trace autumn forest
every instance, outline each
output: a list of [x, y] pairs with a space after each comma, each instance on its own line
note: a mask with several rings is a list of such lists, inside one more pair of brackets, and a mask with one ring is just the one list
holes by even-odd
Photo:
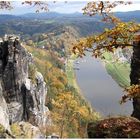
[[140, 11], [139, 7], [140, 3], [135, 1], [91, 1], [89, 2], [83, 1], [9, 1], [0, 1], [0, 115], [0, 138], [12, 138], [16, 139], [33, 138], [39, 139], [50, 138], [125, 138], [140, 138], [140, 59]]

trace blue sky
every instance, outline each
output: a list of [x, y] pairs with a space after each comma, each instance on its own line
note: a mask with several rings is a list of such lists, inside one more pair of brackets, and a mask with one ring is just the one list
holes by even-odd
[[[67, 13], [82, 12], [81, 9], [85, 6], [87, 2], [86, 1], [80, 2], [82, 1], [67, 1], [67, 3], [66, 3], [62, 1], [58, 1], [60, 2], [53, 3], [53, 1], [50, 1], [48, 2], [49, 6], [49, 10], [52, 12]], [[35, 12], [35, 9], [33, 7], [25, 6], [21, 5], [21, 2], [17, 1], [15, 2], [14, 3], [13, 1], [14, 9], [10, 11], [4, 10], [0, 10], [0, 14], [11, 14], [18, 15], [22, 14]], [[118, 7], [113, 10], [115, 11], [129, 11], [140, 10], [140, 2], [136, 1], [134, 3], [134, 0], [132, 5], [124, 6], [118, 6]]]

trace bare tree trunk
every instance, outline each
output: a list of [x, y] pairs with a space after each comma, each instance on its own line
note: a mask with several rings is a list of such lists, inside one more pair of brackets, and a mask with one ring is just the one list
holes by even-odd
[[[133, 47], [133, 55], [131, 61], [131, 73], [130, 75], [131, 85], [134, 84], [134, 85], [139, 84], [140, 84], [140, 39], [134, 42], [134, 44], [135, 47]], [[133, 98], [133, 111], [132, 116], [140, 120], [140, 97], [137, 97]]]

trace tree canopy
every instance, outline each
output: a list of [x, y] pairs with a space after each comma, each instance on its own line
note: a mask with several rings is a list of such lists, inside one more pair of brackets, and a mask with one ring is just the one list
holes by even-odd
[[[133, 42], [138, 42], [140, 39], [139, 30], [140, 32], [140, 24], [132, 21], [126, 22], [121, 21], [121, 20], [113, 15], [112, 10], [114, 8], [119, 5], [126, 5], [131, 4], [131, 2], [119, 1], [110, 2], [108, 1], [100, 1], [98, 2], [90, 2], [83, 8], [84, 14], [91, 16], [99, 15], [102, 17], [102, 21], [105, 22], [107, 22], [113, 24], [113, 28], [107, 29], [109, 28], [105, 28], [103, 32], [95, 35], [93, 35], [80, 39], [78, 43], [74, 44], [73, 51], [74, 54], [78, 54], [81, 58], [82, 57], [84, 56], [86, 51], [88, 51], [92, 53], [92, 54], [95, 58], [99, 57], [102, 58], [102, 54], [106, 51], [110, 52], [114, 52], [117, 48], [123, 48], [132, 46], [135, 47], [139, 44]], [[137, 85], [130, 85], [132, 86], [126, 88], [125, 91], [128, 93], [122, 97], [121, 103], [125, 102], [128, 100], [126, 99], [131, 99], [138, 96], [139, 96], [140, 91], [139, 93], [140, 87], [137, 83]]]
[[[21, 1], [22, 6], [23, 5], [27, 5], [33, 7], [35, 7], [36, 11], [36, 12], [45, 11], [45, 12], [50, 10], [48, 8], [48, 3], [44, 1]], [[7, 9], [5, 10], [10, 10], [14, 8], [13, 2], [9, 1], [0, 1], [0, 9], [4, 10]]]
[[113, 52], [116, 48], [120, 47], [123, 48], [129, 46], [134, 46], [133, 41], [135, 37], [134, 34], [140, 30], [140, 24], [139, 24], [132, 22], [119, 22], [111, 29], [109, 29], [105, 28], [104, 32], [100, 34], [89, 36], [85, 38], [83, 38], [73, 47], [73, 51], [76, 55], [77, 52], [81, 56], [85, 55], [84, 53], [85, 51], [89, 51], [93, 53], [93, 56], [97, 57], [101, 56], [101, 54], [105, 51], [109, 51]]

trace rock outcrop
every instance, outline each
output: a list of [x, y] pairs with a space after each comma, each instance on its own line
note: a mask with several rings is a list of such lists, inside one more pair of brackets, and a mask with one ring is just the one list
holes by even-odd
[[42, 136], [42, 134], [39, 129], [39, 128], [34, 126], [27, 122], [18, 122], [20, 123], [15, 123], [11, 125], [11, 131], [14, 136], [14, 137], [19, 138], [45, 138], [43, 134]]
[[8, 109], [7, 104], [3, 96], [3, 90], [2, 92], [1, 81], [0, 83], [0, 124], [6, 127], [5, 128], [5, 129], [10, 130], [9, 119], [9, 113]]
[[95, 123], [89, 123], [87, 129], [88, 137], [91, 138], [140, 138], [140, 121], [134, 118], [130, 117], [113, 117], [111, 118], [105, 119]]
[[[52, 123], [49, 117], [49, 110], [45, 105], [45, 101], [47, 93], [47, 89], [46, 84], [43, 77], [41, 73], [37, 72], [34, 65], [32, 55], [26, 51], [24, 47], [22, 46], [21, 45], [17, 37], [12, 36], [8, 36], [0, 45], [0, 115], [0, 124], [2, 124], [5, 128], [6, 129], [10, 131], [10, 127], [9, 126], [14, 123], [22, 121], [29, 122], [33, 125], [34, 125], [38, 127], [43, 127]], [[31, 67], [33, 67], [31, 72]]]
[[4, 126], [0, 124], [0, 138], [15, 138], [15, 136], [13, 136], [7, 129], [6, 130]]

